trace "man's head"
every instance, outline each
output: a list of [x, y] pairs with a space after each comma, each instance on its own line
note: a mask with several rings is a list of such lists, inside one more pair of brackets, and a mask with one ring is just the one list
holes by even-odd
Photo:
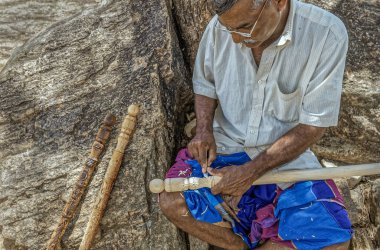
[[248, 47], [254, 48], [260, 46], [265, 42], [274, 38], [283, 28], [287, 19], [286, 13], [288, 0], [213, 0], [216, 13], [219, 15], [219, 20], [220, 24], [230, 31], [234, 42], [239, 43], [243, 43]]

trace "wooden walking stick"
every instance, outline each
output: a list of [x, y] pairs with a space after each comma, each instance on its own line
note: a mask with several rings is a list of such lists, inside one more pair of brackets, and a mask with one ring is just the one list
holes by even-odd
[[95, 142], [93, 143], [90, 155], [86, 161], [83, 166], [82, 171], [70, 195], [70, 197], [65, 206], [61, 217], [59, 222], [56, 228], [52, 234], [47, 247], [48, 250], [53, 250], [57, 248], [66, 229], [74, 215], [83, 195], [84, 192], [90, 180], [95, 168], [99, 161], [100, 156], [104, 150], [106, 142], [108, 141], [112, 128], [115, 123], [115, 118], [112, 114], [108, 114], [103, 121], [101, 127], [100, 127], [96, 136]]
[[[376, 175], [380, 174], [380, 163], [373, 163], [371, 164], [351, 165], [332, 168], [309, 169], [299, 170], [293, 170], [274, 172], [270, 172], [264, 175], [255, 181], [254, 181], [252, 185], [257, 185], [288, 182], [294, 182], [312, 180], [320, 180], [356, 176]], [[202, 178], [193, 177], [187, 178], [171, 178], [163, 180], [159, 179], [155, 179], [151, 181], [149, 187], [151, 192], [155, 193], [159, 193], [165, 190], [167, 192], [175, 192], [198, 189], [204, 187], [208, 187], [210, 188], [218, 183], [222, 177], [216, 176], [210, 176], [212, 177]]]
[[114, 182], [118, 174], [123, 157], [123, 155], [130, 138], [132, 135], [136, 122], [136, 117], [139, 111], [139, 107], [135, 105], [131, 105], [128, 109], [128, 114], [125, 118], [122, 125], [121, 131], [119, 135], [117, 145], [113, 153], [106, 172], [103, 183], [100, 190], [92, 212], [83, 238], [79, 248], [81, 250], [89, 250], [91, 247], [100, 223], [102, 217], [106, 208], [109, 197], [111, 193]]

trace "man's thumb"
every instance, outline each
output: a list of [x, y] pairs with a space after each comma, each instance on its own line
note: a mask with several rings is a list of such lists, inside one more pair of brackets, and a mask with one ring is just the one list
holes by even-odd
[[208, 167], [207, 170], [208, 173], [214, 176], [218, 176], [223, 177], [223, 174], [221, 170], [212, 168], [210, 167]]

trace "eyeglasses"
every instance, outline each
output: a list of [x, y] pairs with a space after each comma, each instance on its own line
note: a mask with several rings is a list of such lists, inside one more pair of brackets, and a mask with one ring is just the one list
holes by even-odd
[[268, 0], [266, 0], [260, 12], [258, 17], [252, 27], [251, 31], [249, 33], [236, 31], [235, 30], [231, 30], [223, 26], [219, 20], [218, 18], [218, 23], [221, 25], [215, 27], [223, 31], [230, 33], [231, 35], [233, 34], [237, 34], [243, 37], [247, 38], [251, 38], [253, 32], [262, 14]]

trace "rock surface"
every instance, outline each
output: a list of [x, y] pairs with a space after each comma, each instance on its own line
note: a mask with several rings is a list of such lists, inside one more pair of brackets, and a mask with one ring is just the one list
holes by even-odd
[[345, 23], [349, 33], [349, 50], [347, 58], [340, 117], [339, 123], [337, 128], [330, 129], [328, 134], [314, 147], [314, 151], [321, 157], [327, 158], [339, 161], [352, 163], [367, 162], [380, 162], [380, 76], [378, 73], [380, 66], [380, 43], [378, 38], [380, 31], [379, 21], [380, 19], [380, 5], [379, 1], [373, 0], [369, 1], [359, 0], [338, 1], [334, 0], [314, 1], [308, 1], [321, 6], [331, 11], [341, 18]]
[[3, 1], [0, 1], [0, 71], [14, 50], [25, 42], [37, 33], [54, 23], [98, 4], [99, 0], [87, 0], [77, 1], [73, 0], [61, 1], [42, 0], [36, 1], [12, 1], [7, 0]]
[[181, 46], [185, 59], [186, 63], [190, 66], [192, 72], [194, 62], [198, 47], [198, 44], [202, 36], [203, 31], [209, 20], [213, 17], [212, 6], [207, 0], [197, 0], [193, 1], [183, 0], [172, 0], [173, 4], [173, 8], [174, 18], [177, 29], [179, 36]]
[[98, 167], [79, 212], [63, 239], [62, 249], [77, 249], [111, 155], [122, 120], [130, 103], [140, 104], [141, 111], [135, 135], [127, 151], [93, 249], [186, 249], [185, 239], [174, 226], [164, 219], [157, 206], [157, 197], [147, 190], [147, 184], [153, 177], [162, 176], [171, 162], [174, 148], [179, 146], [180, 136], [179, 129], [186, 116], [181, 112], [190, 99], [191, 91], [189, 80], [170, 16], [170, 8], [165, 1], [151, 1], [105, 1], [96, 8], [86, 10], [51, 26], [27, 42], [13, 54], [0, 74], [0, 177], [0, 249], [43, 249], [51, 234], [60, 216], [64, 205], [86, 158], [100, 123], [108, 112], [115, 114], [118, 119], [107, 151]]
[[[78, 247], [96, 196], [114, 147], [121, 122], [129, 104], [140, 103], [142, 112], [138, 120], [138, 127], [126, 155], [93, 249], [207, 249], [208, 245], [179, 231], [162, 216], [157, 206], [157, 198], [147, 191], [148, 180], [162, 175], [171, 163], [176, 150], [185, 143], [182, 130], [186, 120], [185, 115], [191, 111], [191, 93], [190, 72], [204, 27], [213, 14], [206, 0], [102, 1], [26, 1], [1, 1], [0, 6], [0, 69], [9, 58], [8, 63], [0, 73], [0, 198], [0, 249], [43, 249], [54, 228], [88, 153], [99, 125], [107, 112], [113, 112], [118, 118], [107, 151], [98, 167], [79, 212], [63, 238], [62, 249], [74, 249]], [[314, 149], [320, 158], [342, 163], [380, 161], [379, 133], [380, 121], [379, 105], [380, 99], [379, 66], [380, 44], [376, 38], [379, 33], [379, 4], [377, 0], [311, 1], [339, 15], [346, 24], [350, 35], [350, 42], [339, 126], [331, 129]], [[350, 179], [337, 182], [344, 196], [355, 230], [352, 249], [380, 249], [380, 178], [363, 178], [353, 184]]]
[[346, 206], [352, 223], [354, 228], [354, 236], [351, 244], [351, 248], [356, 250], [367, 249], [380, 249], [380, 213], [379, 209], [380, 197], [380, 179], [375, 179], [374, 178], [361, 183], [354, 188], [350, 189], [348, 181], [343, 179], [336, 182], [344, 197]]
[[[331, 0], [306, 0], [309, 2], [322, 7], [334, 13], [343, 20], [348, 30], [350, 41], [345, 73], [340, 116], [338, 127], [329, 129], [327, 133], [317, 145], [313, 146], [313, 150], [319, 158], [338, 162], [342, 165], [349, 163], [357, 163], [380, 162], [380, 77], [378, 73], [380, 66], [380, 43], [377, 38], [380, 32], [379, 17], [380, 2], [376, 0], [365, 1], [361, 0], [349, 0], [345, 1]], [[354, 218], [355, 235], [352, 245], [353, 249], [380, 249], [380, 231], [379, 223], [373, 218], [379, 218], [380, 211], [370, 204], [378, 204], [380, 197], [379, 193], [372, 192], [379, 189], [379, 179], [374, 178], [373, 182], [363, 181], [354, 185], [352, 180], [344, 181], [345, 185], [339, 185], [347, 202], [351, 204], [348, 208], [350, 216]], [[207, 4], [208, 0], [197, 0], [191, 1], [173, 0], [175, 14], [181, 36], [182, 45], [189, 58], [195, 58], [198, 44], [207, 21], [212, 16], [211, 9]], [[352, 191], [346, 181], [350, 183]], [[190, 62], [191, 68], [194, 60]]]

